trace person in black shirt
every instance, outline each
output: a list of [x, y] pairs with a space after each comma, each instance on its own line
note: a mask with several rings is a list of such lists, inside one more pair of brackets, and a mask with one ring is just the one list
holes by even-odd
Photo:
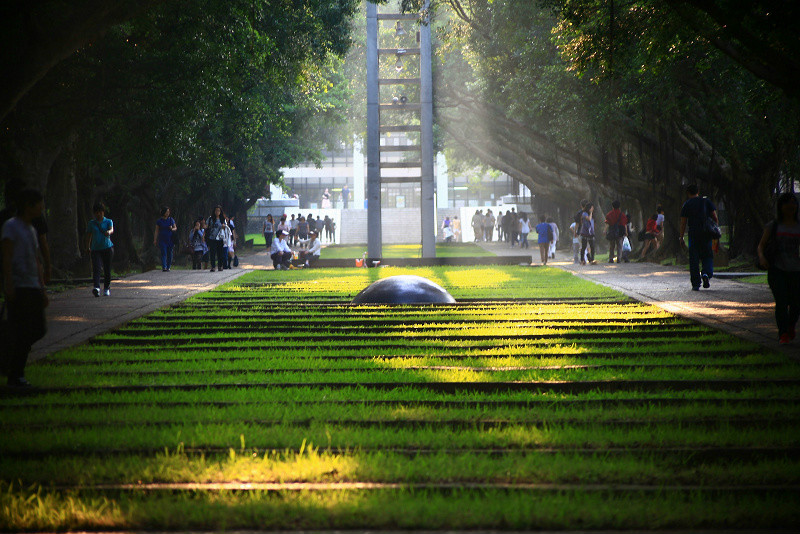
[[[698, 291], [702, 282], [704, 288], [710, 288], [710, 280], [713, 276], [713, 261], [712, 238], [705, 233], [705, 224], [706, 218], [710, 217], [718, 224], [718, 218], [715, 206], [708, 198], [699, 196], [698, 185], [692, 184], [687, 187], [687, 199], [681, 208], [680, 217], [680, 243], [682, 248], [687, 249], [684, 239], [688, 227], [688, 245], [690, 276], [692, 290]], [[702, 261], [702, 270], [699, 268]]]

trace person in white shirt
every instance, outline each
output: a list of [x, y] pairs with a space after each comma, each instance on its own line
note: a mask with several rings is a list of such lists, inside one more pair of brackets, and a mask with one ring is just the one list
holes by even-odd
[[293, 255], [292, 251], [286, 242], [286, 238], [289, 234], [284, 230], [277, 233], [277, 238], [273, 242], [270, 251], [270, 256], [273, 261], [274, 270], [286, 270], [290, 269]]
[[569, 228], [572, 232], [573, 237], [572, 242], [573, 259], [573, 263], [577, 264], [581, 262], [580, 256], [581, 242], [580, 238], [578, 234], [578, 227], [576, 222], [572, 222]]
[[306, 245], [307, 249], [300, 251], [300, 258], [304, 263], [304, 267], [313, 267], [320, 258], [321, 250], [321, 243], [318, 237], [318, 231], [311, 231], [309, 239], [299, 241], [301, 245]]
[[231, 269], [231, 257], [229, 256], [232, 245], [232, 233], [230, 228], [227, 223], [227, 220], [224, 220], [220, 233], [221, 239], [222, 241], [224, 264], [221, 268], [227, 269]]

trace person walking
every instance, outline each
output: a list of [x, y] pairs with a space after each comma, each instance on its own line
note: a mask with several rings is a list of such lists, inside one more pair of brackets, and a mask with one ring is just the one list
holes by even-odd
[[531, 229], [530, 226], [530, 221], [529, 221], [526, 213], [523, 213], [519, 222], [521, 239], [520, 248], [529, 248], [528, 235]]
[[657, 221], [657, 213], [653, 213], [647, 220], [646, 224], [644, 238], [645, 236], [645, 244], [640, 255], [640, 260], [643, 260], [651, 246], [653, 247], [653, 251], [657, 250], [659, 247], [658, 235], [659, 233]]
[[483, 236], [483, 227], [482, 229], [483, 221], [483, 217], [482, 210], [477, 210], [473, 216], [471, 221], [471, 225], [473, 229], [474, 237], [475, 242], [482, 240]]
[[581, 216], [581, 228], [580, 232], [581, 238], [581, 265], [585, 265], [586, 263], [595, 264], [597, 263], [594, 258], [595, 254], [595, 228], [593, 216], [594, 207], [592, 203], [587, 203]]
[[205, 243], [204, 233], [205, 233], [201, 226], [202, 222], [201, 220], [196, 220], [193, 227], [189, 235], [189, 244], [192, 250], [192, 270], [200, 270], [201, 268], [202, 259], [207, 247]]
[[488, 209], [483, 222], [484, 240], [488, 242], [493, 242], [493, 233], [496, 219], [491, 209]]
[[443, 239], [447, 244], [453, 240], [454, 234], [452, 227], [452, 223], [448, 215], [443, 219], [441, 230], [442, 228], [442, 235]]
[[496, 219], [496, 224], [498, 239], [498, 241], [502, 242], [505, 240], [503, 228], [503, 223], [504, 215], [502, 211], [503, 210], [499, 210], [498, 215]]
[[263, 223], [262, 232], [264, 236], [265, 240], [265, 245], [268, 250], [271, 246], [274, 234], [274, 221], [272, 215], [269, 213]]
[[177, 227], [175, 222], [171, 215], [169, 206], [161, 209], [161, 216], [156, 222], [154, 234], [154, 246], [158, 246], [160, 252], [162, 267], [162, 272], [169, 272], [173, 261], [174, 237], [177, 231]]
[[539, 245], [541, 264], [546, 265], [548, 260], [550, 243], [552, 240], [552, 228], [546, 221], [546, 215], [539, 215], [539, 223], [535, 228], [538, 235], [538, 245]]
[[560, 236], [560, 231], [555, 221], [551, 217], [547, 217], [547, 223], [551, 226], [553, 233], [553, 239], [550, 244], [549, 253], [549, 257], [554, 260], [557, 246]]
[[343, 209], [348, 209], [349, 198], [350, 196], [350, 191], [348, 185], [345, 183], [341, 191], [341, 197], [343, 205]]
[[325, 230], [326, 240], [331, 243], [335, 243], [335, 224], [333, 219], [327, 215], [326, 215], [324, 219], [324, 226]]
[[48, 304], [44, 280], [44, 269], [42, 264], [37, 232], [32, 223], [36, 218], [41, 217], [44, 208], [42, 194], [34, 189], [23, 189], [16, 194], [17, 215], [7, 220], [0, 231], [0, 241], [2, 245], [2, 278], [9, 325], [8, 339], [4, 339], [0, 348], [2, 371], [7, 377], [7, 384], [14, 388], [30, 388], [31, 385], [24, 376], [24, 371], [32, 345], [46, 334], [46, 321], [44, 311]]
[[455, 216], [452, 222], [452, 228], [454, 233], [454, 237], [456, 242], [461, 242], [462, 236], [461, 221], [458, 216]]
[[113, 244], [110, 237], [114, 232], [113, 221], [105, 217], [106, 207], [101, 203], [96, 203], [93, 207], [93, 218], [88, 222], [85, 237], [85, 243], [91, 257], [93, 272], [93, 293], [95, 297], [100, 297], [100, 285], [101, 269], [103, 274], [103, 296], [110, 296], [111, 270], [113, 255]]
[[[681, 209], [680, 216], [680, 245], [684, 250], [688, 247], [684, 241], [684, 235], [688, 232], [688, 246], [691, 289], [698, 292], [702, 281], [703, 288], [710, 288], [710, 280], [713, 276], [713, 260], [712, 237], [706, 233], [706, 222], [709, 217], [718, 225], [718, 216], [714, 205], [707, 197], [700, 197], [697, 185], [691, 184], [686, 188], [687, 198]], [[702, 271], [700, 266], [702, 261]]]
[[624, 239], [627, 235], [627, 218], [620, 208], [621, 204], [619, 200], [612, 201], [612, 210], [607, 213], [605, 217], [605, 222], [607, 226], [606, 237], [609, 242], [609, 263], [613, 263], [616, 251], [616, 262], [619, 263], [623, 256], [622, 250]]
[[663, 245], [664, 236], [665, 232], [664, 227], [665, 219], [664, 210], [661, 204], [658, 204], [656, 208], [656, 221], [658, 233], [657, 236], [657, 244], [659, 248]]
[[209, 253], [211, 261], [211, 267], [210, 272], [216, 272], [218, 263], [220, 272], [225, 268], [226, 264], [224, 245], [224, 236], [223, 227], [226, 226], [226, 218], [221, 206], [217, 205], [209, 217], [206, 222], [207, 226], [206, 242], [209, 247]]
[[768, 283], [775, 301], [775, 315], [780, 343], [785, 345], [796, 338], [796, 325], [800, 316], [800, 222], [798, 218], [798, 201], [793, 193], [783, 193], [778, 197], [776, 218], [766, 225], [758, 247], [759, 264], [767, 270]]
[[[233, 254], [233, 242], [234, 244], [233, 234], [228, 219], [224, 219], [221, 232], [224, 263], [224, 270], [225, 269], [231, 269]], [[223, 266], [219, 268], [222, 270]]]

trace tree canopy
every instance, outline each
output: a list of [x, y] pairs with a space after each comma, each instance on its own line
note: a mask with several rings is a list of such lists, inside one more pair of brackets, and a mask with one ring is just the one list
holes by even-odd
[[[203, 0], [195, 2], [118, 2], [126, 15], [102, 18], [110, 22], [102, 30], [82, 32], [83, 46], [52, 66], [24, 93], [2, 121], [0, 165], [4, 179], [21, 179], [46, 191], [50, 217], [58, 220], [59, 241], [70, 244], [61, 256], [63, 268], [78, 260], [77, 235], [93, 201], [104, 200], [118, 221], [117, 244], [122, 261], [137, 260], [138, 237], [150, 233], [160, 205], [171, 205], [184, 225], [220, 202], [230, 214], [241, 213], [264, 192], [267, 183], [280, 181], [279, 168], [317, 157], [327, 137], [327, 129], [342, 119], [346, 82], [339, 71], [341, 58], [350, 47], [350, 22], [358, 4], [355, 0]], [[52, 15], [66, 24], [74, 24], [78, 9]], [[22, 35], [36, 48], [40, 30], [35, 28]], [[5, 61], [6, 72], [14, 72], [14, 65]]]

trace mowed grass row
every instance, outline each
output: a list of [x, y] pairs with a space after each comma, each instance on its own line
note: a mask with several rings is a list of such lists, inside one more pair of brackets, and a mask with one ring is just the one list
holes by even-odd
[[[511, 267], [483, 268], [355, 269], [253, 273], [178, 306], [166, 308], [28, 368], [40, 391], [24, 397], [0, 396], [0, 491], [0, 530], [69, 530], [409, 528], [790, 528], [800, 525], [796, 502], [800, 494], [800, 374], [794, 360], [666, 313], [554, 269]], [[376, 278], [400, 273], [425, 275], [448, 289], [461, 303], [454, 306], [348, 306], [349, 299]]]

